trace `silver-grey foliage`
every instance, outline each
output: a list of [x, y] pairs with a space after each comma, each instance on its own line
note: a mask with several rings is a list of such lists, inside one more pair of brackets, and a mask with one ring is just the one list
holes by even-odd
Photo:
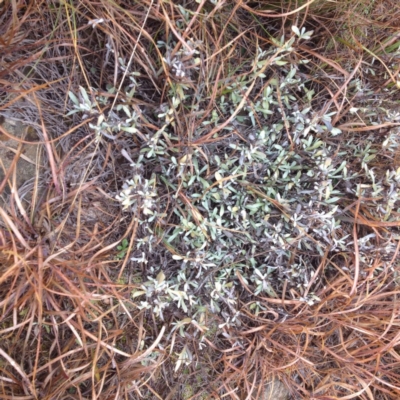
[[[121, 100], [108, 115], [100, 114], [85, 89], [80, 88], [79, 98], [70, 94], [75, 109], [71, 113], [80, 112], [86, 117], [95, 115], [98, 122], [90, 125], [100, 141], [113, 139], [118, 132], [125, 131], [127, 135], [138, 135], [141, 145], [134, 156], [124, 149], [123, 154], [130, 162], [131, 174], [116, 197], [133, 218], [139, 218], [139, 227], [135, 250], [130, 259], [134, 265], [145, 265], [149, 278], [132, 296], [137, 299], [139, 309], [151, 309], [160, 319], [164, 317], [166, 309], [175, 307], [194, 320], [201, 320], [201, 314], [207, 312], [220, 313], [228, 324], [241, 324], [237, 300], [239, 292], [242, 299], [247, 296], [255, 314], [264, 310], [256, 296], [280, 298], [284, 288], [289, 295], [310, 305], [320, 301], [312, 290], [321, 277], [313, 277], [323, 256], [350, 250], [354, 244], [348, 215], [344, 213], [342, 199], [385, 198], [376, 203], [377, 212], [385, 221], [399, 205], [400, 168], [387, 171], [385, 176], [377, 176], [370, 164], [376, 156], [378, 146], [357, 140], [340, 143], [341, 131], [331, 123], [335, 113], [315, 108], [314, 93], [306, 76], [299, 72], [299, 65], [308, 63], [303, 59], [298, 66], [288, 61], [296, 41], [309, 39], [312, 33], [293, 27], [295, 35], [289, 40], [275, 38], [275, 47], [258, 51], [252, 64], [240, 79], [234, 79], [218, 97], [209, 119], [197, 125], [199, 129], [191, 133], [191, 139], [199, 144], [182, 148], [176, 135], [176, 119], [191, 114], [195, 93], [184, 83], [175, 82], [168, 94], [168, 99], [155, 114], [145, 116], [158, 124], [159, 129], [152, 135], [141, 131], [140, 125], [142, 110]], [[200, 54], [201, 43], [188, 41], [186, 46], [172, 56], [171, 48], [164, 42], [159, 43], [160, 51], [165, 52], [163, 61], [176, 77], [195, 76], [200, 59], [186, 57], [190, 47], [193, 54]], [[357, 239], [363, 265], [370, 265], [373, 234]], [[389, 153], [399, 150], [398, 134], [391, 134], [380, 143], [382, 151]], [[130, 72], [130, 84], [125, 89], [127, 98], [133, 99], [141, 81], [140, 73]], [[228, 119], [229, 123], [212, 138], [228, 137], [203, 143], [200, 138]], [[162, 264], [153, 262], [156, 242], [166, 256]], [[108, 99], [97, 97], [97, 101], [107, 105]], [[394, 249], [375, 249], [390, 254]], [[201, 101], [196, 110], [202, 116]], [[353, 160], [359, 160], [358, 168], [354, 168]], [[399, 116], [386, 115], [391, 121]]]

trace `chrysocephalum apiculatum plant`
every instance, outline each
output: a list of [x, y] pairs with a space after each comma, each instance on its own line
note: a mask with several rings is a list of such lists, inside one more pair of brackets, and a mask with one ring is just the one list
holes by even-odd
[[[176, 121], [194, 113], [201, 119], [204, 104], [208, 98], [199, 99], [191, 86], [179, 80], [186, 77], [199, 80], [198, 71], [203, 46], [200, 41], [188, 40], [181, 49], [173, 54], [174, 43], [158, 42], [159, 51], [165, 56], [162, 61], [177, 79], [171, 83], [166, 101], [154, 112], [132, 105], [130, 101], [140, 92], [141, 74], [132, 70], [119, 55], [119, 67], [129, 81], [118, 101], [110, 108], [112, 97], [97, 96], [94, 102], [84, 88], [80, 87], [79, 98], [70, 93], [74, 108], [71, 113], [80, 112], [97, 117], [97, 123], [90, 124], [99, 141], [115, 139], [116, 134], [123, 131], [128, 135], [136, 135], [140, 144], [139, 148], [122, 150], [122, 154], [130, 163], [131, 173], [116, 197], [126, 211], [139, 220], [135, 247], [129, 258], [134, 265], [144, 266], [148, 277], [139, 290], [132, 293], [140, 309], [150, 310], [162, 320], [167, 309], [178, 307], [187, 317], [175, 326], [182, 334], [187, 324], [197, 320], [200, 325], [206, 312], [223, 315], [226, 325], [240, 324], [240, 313], [237, 307], [237, 298], [247, 299], [253, 312], [257, 314], [264, 309], [257, 296], [280, 298], [284, 290], [296, 299], [312, 305], [320, 300], [313, 292], [314, 274], [321, 260], [327, 253], [342, 252], [353, 245], [351, 231], [343, 226], [344, 215], [341, 201], [344, 197], [359, 198], [383, 196], [388, 200], [376, 204], [376, 212], [387, 220], [398, 205], [400, 178], [400, 169], [387, 171], [385, 176], [377, 176], [369, 165], [376, 155], [377, 147], [357, 139], [338, 145], [342, 132], [332, 125], [332, 112], [321, 113], [308, 77], [299, 70], [309, 62], [301, 58], [296, 65], [289, 58], [298, 42], [310, 39], [312, 33], [294, 26], [291, 39], [274, 39], [270, 49], [258, 49], [251, 64], [243, 66], [239, 79], [233, 75], [217, 96], [209, 119], [192, 124], [197, 127], [190, 138], [197, 145], [181, 148], [176, 132]], [[374, 233], [358, 239], [360, 257], [366, 266], [373, 262], [370, 242]], [[383, 141], [381, 150], [389, 153], [398, 150], [398, 136], [392, 134]], [[153, 134], [141, 132], [141, 123], [143, 117], [160, 128]], [[208, 142], [200, 140], [213, 129], [217, 131]], [[359, 82], [355, 79], [349, 87], [359, 92]], [[387, 112], [386, 119], [392, 121], [399, 117]], [[189, 353], [178, 359], [190, 362]], [[375, 249], [389, 253], [394, 249]], [[98, 114], [101, 107], [110, 111]], [[114, 95], [117, 90], [112, 87], [108, 91]]]

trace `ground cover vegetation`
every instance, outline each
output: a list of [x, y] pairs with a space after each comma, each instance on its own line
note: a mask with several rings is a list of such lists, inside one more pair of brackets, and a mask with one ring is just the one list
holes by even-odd
[[[400, 183], [400, 49], [400, 5], [393, 1], [312, 0], [308, 1], [147, 0], [135, 1], [89, 0], [27, 1], [0, 1], [0, 114], [5, 122], [21, 123], [28, 128], [18, 137], [0, 124], [1, 141], [16, 140], [20, 145], [11, 151], [11, 166], [2, 168], [0, 223], [0, 397], [6, 399], [395, 399], [400, 397], [399, 313]], [[17, 164], [22, 158], [34, 165], [32, 178], [17, 188]], [[36, 160], [24, 156], [22, 145], [35, 146]]]

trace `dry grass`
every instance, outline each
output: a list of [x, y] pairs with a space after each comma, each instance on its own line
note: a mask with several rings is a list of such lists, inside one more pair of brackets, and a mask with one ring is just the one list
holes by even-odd
[[[43, 1], [29, 2], [13, 0], [0, 2], [0, 113], [35, 128], [40, 140], [30, 145], [43, 147], [47, 168], [26, 184], [32, 199], [21, 199], [12, 177], [19, 152], [0, 187], [8, 186], [12, 192], [0, 210], [0, 398], [5, 399], [97, 399], [262, 398], [262, 382], [269, 382], [275, 377], [284, 383], [293, 399], [396, 399], [400, 397], [399, 240], [400, 217], [395, 211], [386, 221], [375, 211], [377, 199], [344, 198], [343, 234], [351, 233], [355, 246], [334, 255], [328, 251], [316, 263], [313, 290], [322, 301], [312, 307], [297, 300], [293, 292], [283, 291], [281, 299], [256, 297], [265, 309], [256, 316], [250, 308], [251, 289], [243, 282], [245, 296], [237, 299], [243, 325], [218, 329], [222, 317], [208, 313], [203, 324], [211, 328], [205, 340], [207, 347], [198, 351], [198, 327], [189, 325], [183, 337], [170, 329], [171, 323], [182, 318], [179, 311], [169, 313], [164, 322], [139, 309], [131, 294], [147, 274], [128, 260], [139, 230], [137, 219], [127, 216], [113, 196], [129, 176], [129, 166], [120, 151], [139, 139], [119, 133], [114, 140], [96, 142], [94, 133], [77, 116], [65, 117], [69, 109], [68, 90], [76, 91], [79, 85], [96, 88], [108, 96], [105, 85], [119, 86], [122, 81], [115, 66], [120, 62], [114, 54], [121, 53], [145, 79], [134, 105], [151, 113], [157, 113], [175, 79], [155, 43], [170, 35], [176, 40], [175, 54], [189, 38], [202, 41], [201, 69], [193, 79], [183, 81], [194, 91], [202, 117], [188, 111], [176, 121], [175, 132], [180, 153], [229, 138], [221, 125], [193, 137], [214, 110], [216, 96], [227, 87], [229, 78], [245, 75], [257, 48], [270, 45], [272, 36], [289, 35], [292, 24], [316, 30], [311, 42], [295, 49], [293, 63], [305, 56], [313, 61], [302, 73], [309, 77], [321, 113], [333, 108], [337, 113], [333, 122], [345, 132], [340, 141], [371, 142], [377, 149], [383, 135], [396, 131], [396, 123], [385, 121], [377, 108], [397, 110], [399, 105], [398, 82], [399, 6], [391, 1], [349, 1], [271, 2], [219, 1], [181, 2], [154, 0], [132, 1]], [[374, 161], [377, 176], [393, 165], [399, 167], [400, 153], [391, 157], [381, 152]], [[375, 232], [374, 245], [368, 260], [359, 257], [356, 239]], [[186, 345], [196, 362], [174, 373], [176, 356]], [[363, 96], [351, 89], [350, 83], [355, 76], [367, 86], [370, 94]], [[143, 133], [153, 133], [159, 128], [144, 118], [141, 123]], [[117, 247], [125, 237], [128, 241], [127, 253], [117, 260]], [[167, 251], [161, 244], [152, 259], [160, 264]], [[376, 107], [377, 126], [370, 126], [368, 111]], [[185, 24], [179, 3], [191, 11]], [[350, 109], [357, 106], [368, 109], [352, 115]], [[183, 388], [192, 388], [190, 397], [184, 397]], [[173, 199], [165, 214], [172, 215]], [[88, 22], [103, 19], [95, 28]], [[375, 76], [367, 73], [374, 66]]]

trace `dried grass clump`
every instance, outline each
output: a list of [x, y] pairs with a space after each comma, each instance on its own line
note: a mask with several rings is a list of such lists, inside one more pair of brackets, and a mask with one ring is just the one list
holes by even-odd
[[[208, 399], [213, 398], [270, 399], [396, 399], [400, 396], [398, 314], [400, 226], [400, 157], [398, 101], [399, 7], [393, 2], [308, 1], [302, 2], [187, 1], [41, 1], [30, 3], [14, 0], [3, 3], [0, 21], [0, 114], [35, 128], [39, 140], [13, 139], [43, 149], [42, 166], [31, 185], [31, 196], [22, 196], [13, 175], [22, 151], [18, 151], [0, 186], [5, 203], [0, 209], [0, 397], [6, 399], [137, 399]], [[0, 126], [1, 135], [13, 136]]]

